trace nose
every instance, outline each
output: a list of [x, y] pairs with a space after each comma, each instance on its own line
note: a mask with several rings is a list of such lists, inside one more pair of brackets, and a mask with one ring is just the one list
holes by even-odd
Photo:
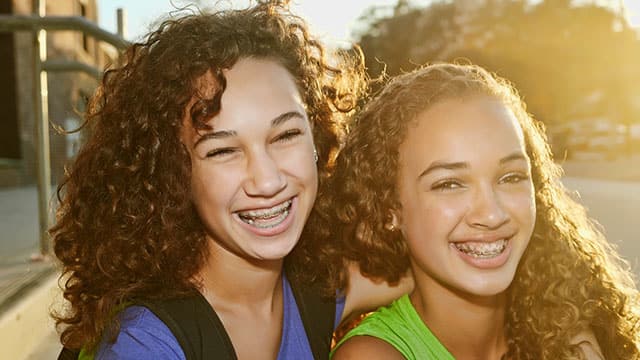
[[286, 187], [286, 178], [281, 170], [277, 160], [265, 151], [255, 153], [249, 158], [247, 166], [247, 179], [244, 187], [246, 192], [249, 196], [264, 197], [270, 197], [276, 195]]
[[471, 226], [477, 228], [492, 229], [496, 229], [508, 222], [509, 222], [510, 218], [509, 212], [505, 210], [500, 196], [492, 186], [488, 185], [478, 188], [473, 197], [467, 214], [467, 223]]

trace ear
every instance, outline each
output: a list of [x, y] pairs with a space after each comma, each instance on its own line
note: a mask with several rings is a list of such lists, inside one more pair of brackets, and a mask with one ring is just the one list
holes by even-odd
[[387, 221], [385, 224], [385, 228], [390, 231], [394, 231], [399, 230], [400, 226], [400, 222], [399, 218], [400, 218], [397, 210], [390, 210], [388, 215], [387, 217]]

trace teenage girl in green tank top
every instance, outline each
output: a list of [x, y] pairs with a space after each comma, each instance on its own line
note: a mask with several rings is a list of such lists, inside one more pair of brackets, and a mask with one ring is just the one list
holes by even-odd
[[392, 281], [408, 267], [413, 271], [416, 290], [371, 314], [339, 342], [332, 354], [333, 360], [356, 359], [567, 359], [638, 358], [638, 334], [634, 326], [638, 320], [638, 292], [626, 269], [598, 231], [589, 223], [583, 207], [569, 198], [559, 180], [560, 172], [551, 155], [542, 130], [526, 112], [522, 101], [506, 82], [473, 65], [436, 64], [394, 78], [362, 111], [337, 160], [334, 180], [333, 208], [341, 227], [336, 235], [347, 258], [359, 261], [363, 274]]

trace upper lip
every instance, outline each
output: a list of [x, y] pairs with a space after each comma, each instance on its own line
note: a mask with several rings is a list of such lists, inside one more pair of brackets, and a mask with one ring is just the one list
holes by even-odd
[[462, 236], [455, 240], [451, 241], [452, 243], [475, 242], [493, 242], [504, 239], [508, 240], [514, 236], [516, 232], [509, 232], [503, 231], [501, 232], [485, 233], [471, 234], [466, 236]]
[[268, 209], [286, 202], [294, 199], [295, 197], [296, 196], [291, 196], [286, 198], [278, 200], [267, 202], [269, 203], [263, 203], [256, 205], [244, 207], [244, 208], [233, 211], [237, 213], [241, 212], [254, 211]]

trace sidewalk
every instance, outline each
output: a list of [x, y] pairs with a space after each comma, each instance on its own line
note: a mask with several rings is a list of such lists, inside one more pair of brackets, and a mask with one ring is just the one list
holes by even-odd
[[38, 205], [37, 200], [37, 189], [34, 185], [33, 186], [19, 187], [0, 188], [0, 314], [5, 303], [21, 291], [23, 287], [31, 283], [44, 271], [49, 271], [52, 266], [52, 261], [47, 262], [40, 257]]
[[48, 313], [54, 301], [58, 303], [57, 278], [54, 261], [39, 258], [37, 191], [35, 186], [27, 187], [0, 188], [0, 349], [2, 349], [1, 359], [54, 359], [59, 344], [54, 328], [54, 323]]
[[8, 304], [2, 304], [3, 311], [0, 315], [0, 348], [2, 348], [2, 359], [27, 360], [55, 359], [60, 347], [54, 327], [54, 323], [49, 313], [52, 306], [59, 307], [62, 301], [57, 284], [58, 274], [52, 270], [37, 279], [33, 280], [28, 289], [20, 293], [19, 299]]

